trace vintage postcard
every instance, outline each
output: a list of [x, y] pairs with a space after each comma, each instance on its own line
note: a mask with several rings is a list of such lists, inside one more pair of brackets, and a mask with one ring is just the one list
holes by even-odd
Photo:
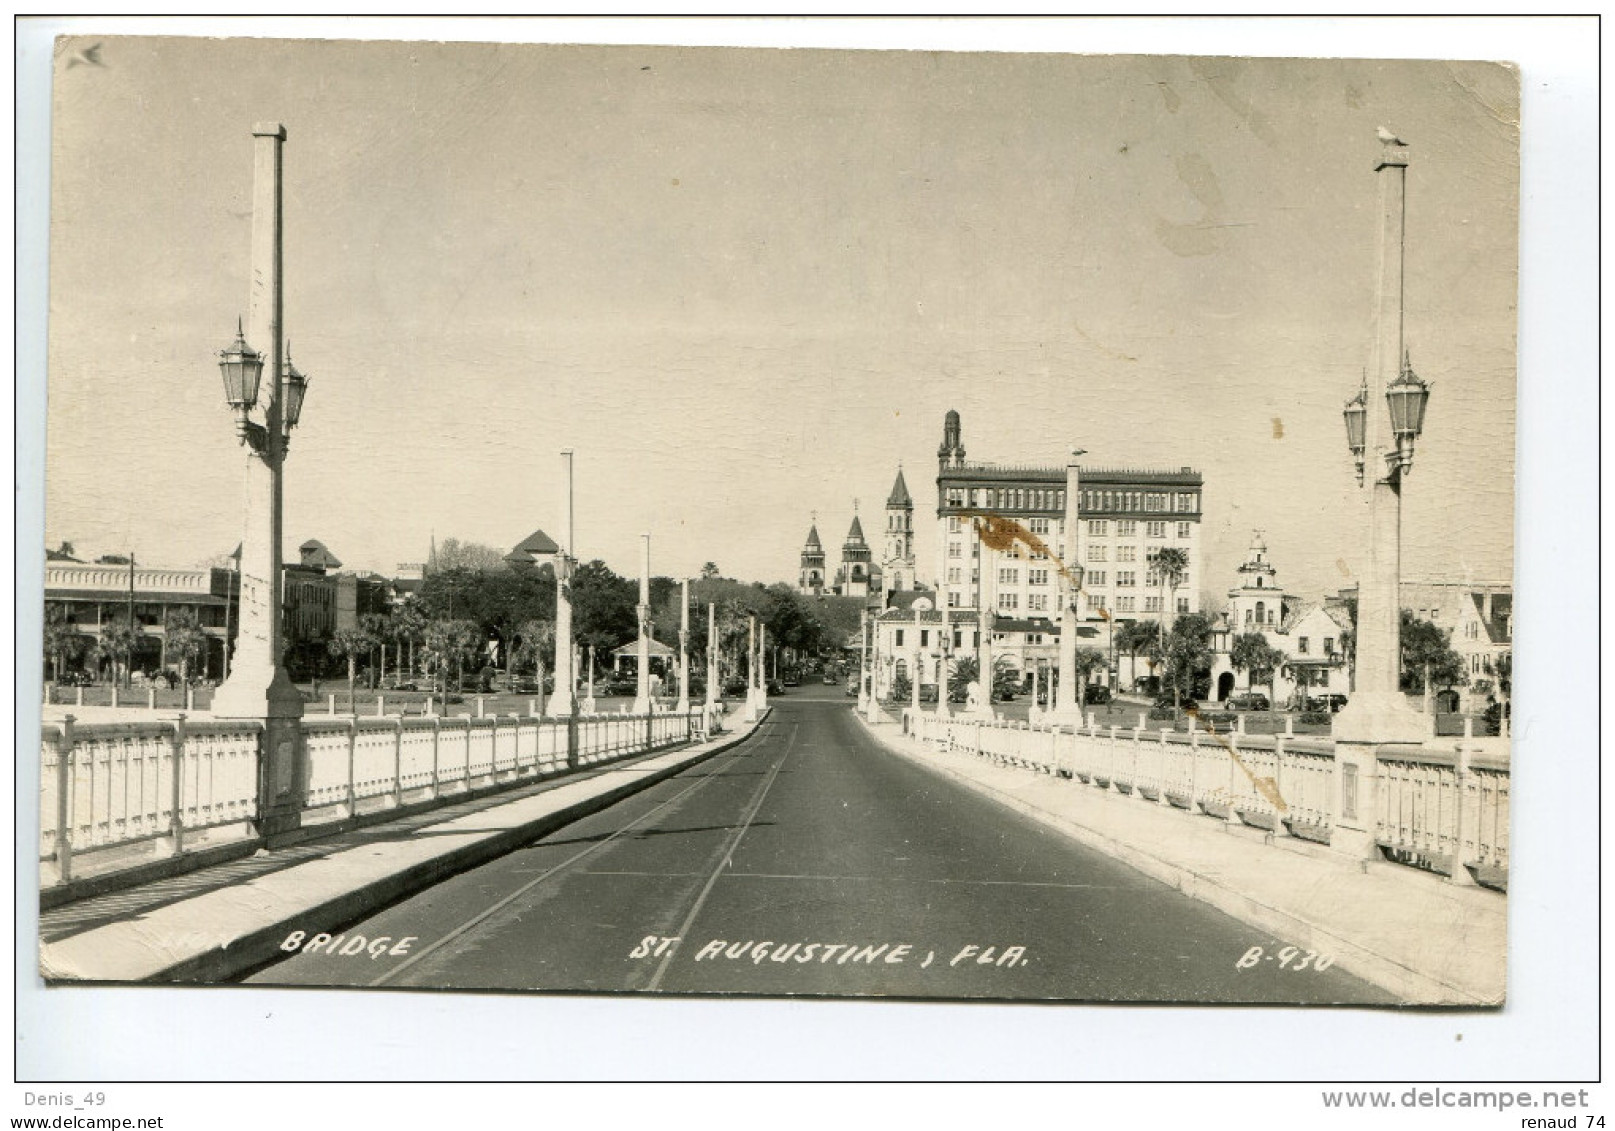
[[58, 39], [54, 65], [38, 867], [39, 971], [48, 984], [192, 983], [548, 994], [721, 995], [1031, 1002], [1500, 1007], [1507, 989], [1520, 74], [1506, 63], [103, 36]]

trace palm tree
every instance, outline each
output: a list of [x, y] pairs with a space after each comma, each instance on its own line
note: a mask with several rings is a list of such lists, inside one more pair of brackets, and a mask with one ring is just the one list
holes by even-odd
[[165, 651], [168, 656], [177, 658], [181, 682], [184, 686], [189, 686], [191, 664], [207, 647], [208, 637], [199, 624], [195, 611], [187, 607], [170, 611], [165, 628]]
[[386, 646], [393, 633], [391, 618], [377, 613], [368, 613], [359, 618], [360, 629], [372, 640], [371, 648], [379, 649], [380, 657], [379, 673], [375, 682], [377, 687], [384, 685], [386, 666]]
[[100, 636], [93, 650], [97, 658], [109, 660], [112, 664], [114, 680], [128, 687], [129, 665], [137, 640], [141, 634], [140, 630], [133, 626], [126, 612], [119, 614], [102, 626]]
[[345, 656], [347, 661], [347, 680], [350, 711], [354, 709], [355, 695], [356, 663], [358, 656], [369, 652], [375, 642], [373, 637], [361, 627], [338, 629], [328, 643], [328, 650], [334, 656]]
[[1154, 558], [1153, 567], [1160, 581], [1162, 592], [1162, 606], [1160, 623], [1162, 636], [1165, 635], [1171, 622], [1168, 618], [1170, 603], [1177, 587], [1181, 584], [1188, 565], [1188, 556], [1185, 550], [1175, 547], [1168, 547], [1158, 550]]
[[521, 623], [516, 630], [520, 641], [516, 654], [525, 662], [533, 662], [535, 670], [535, 682], [542, 696], [546, 670], [545, 655], [553, 652], [555, 641], [555, 625], [553, 621], [531, 619]]
[[409, 677], [413, 679], [415, 675], [415, 646], [426, 626], [426, 619], [413, 602], [400, 605], [391, 616], [393, 634], [396, 644], [407, 648]]
[[950, 666], [948, 682], [948, 692], [950, 696], [956, 693], [968, 693], [969, 684], [978, 681], [979, 671], [978, 659], [973, 655], [965, 655], [954, 658]]
[[435, 690], [437, 675], [442, 675], [442, 690], [446, 695], [449, 664], [454, 663], [463, 689], [463, 661], [466, 654], [476, 643], [478, 636], [477, 628], [472, 622], [461, 619], [440, 619], [429, 622], [424, 633], [423, 648], [433, 665]]
[[61, 606], [53, 605], [47, 608], [43, 636], [43, 656], [51, 666], [52, 680], [57, 682], [61, 679], [66, 661], [75, 658], [84, 651], [84, 638], [78, 634], [76, 626], [68, 620], [66, 612]]

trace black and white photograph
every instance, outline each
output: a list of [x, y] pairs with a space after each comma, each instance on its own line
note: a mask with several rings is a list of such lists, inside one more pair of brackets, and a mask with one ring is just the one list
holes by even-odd
[[316, 1005], [339, 1028], [346, 1009], [498, 1000], [531, 1012], [575, 1002], [862, 1002], [856, 1016], [971, 1001], [1056, 1023], [1097, 1007], [1192, 1007], [1199, 1016], [1430, 1021], [1457, 1032], [1513, 1003], [1511, 902], [1536, 898], [1512, 873], [1515, 791], [1562, 790], [1565, 770], [1516, 754], [1514, 687], [1523, 71], [1507, 60], [453, 41], [119, 33], [59, 36], [51, 60], [42, 546], [19, 534], [19, 558], [43, 559], [37, 635], [19, 642], [19, 691], [38, 703], [19, 768], [19, 899], [37, 904], [34, 974], [47, 1004], [105, 990]]

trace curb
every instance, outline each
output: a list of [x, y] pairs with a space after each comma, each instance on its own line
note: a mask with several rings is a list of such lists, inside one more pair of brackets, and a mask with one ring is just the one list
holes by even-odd
[[[293, 927], [312, 933], [331, 930], [420, 891], [444, 879], [487, 862], [736, 747], [753, 737], [771, 712], [766, 709], [748, 730], [645, 776], [607, 790], [525, 824], [498, 833], [402, 871], [367, 883], [322, 904], [258, 929], [215, 950], [186, 958], [140, 980], [147, 983], [229, 982], [272, 962], [280, 955], [279, 943]], [[48, 984], [96, 985], [95, 978], [53, 978], [41, 957], [41, 973]]]
[[1290, 912], [1263, 903], [1189, 867], [1168, 861], [1065, 817], [1025, 801], [924, 756], [879, 733], [860, 718], [866, 732], [886, 750], [931, 771], [947, 777], [1000, 804], [1044, 824], [1242, 922], [1281, 937], [1300, 947], [1332, 955], [1339, 967], [1403, 998], [1407, 1005], [1437, 1004], [1499, 1008], [1505, 1003], [1423, 973], [1318, 926]]

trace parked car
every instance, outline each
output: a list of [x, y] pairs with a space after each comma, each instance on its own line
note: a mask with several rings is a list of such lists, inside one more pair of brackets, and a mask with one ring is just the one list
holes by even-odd
[[920, 690], [920, 701], [923, 703], [936, 703], [938, 699], [938, 692], [935, 684], [927, 685], [922, 684]]
[[79, 687], [85, 687], [92, 686], [95, 681], [93, 676], [87, 671], [70, 671], [63, 674], [57, 682], [60, 686]]
[[747, 690], [747, 684], [744, 678], [734, 675], [723, 684], [723, 694], [727, 696], [737, 696], [744, 695]]
[[1332, 713], [1337, 712], [1346, 704], [1348, 698], [1345, 694], [1336, 693], [1307, 698], [1306, 710], [1327, 710]]
[[1232, 696], [1227, 700], [1226, 705], [1230, 710], [1253, 711], [1266, 711], [1270, 709], [1271, 705], [1269, 698], [1265, 695], [1255, 692], [1247, 692]]
[[766, 690], [768, 695], [783, 695], [785, 691], [785, 685], [780, 679], [769, 679], [766, 683]]
[[827, 673], [823, 676], [822, 683], [827, 686], [835, 686], [839, 681], [835, 674], [831, 673]]
[[1111, 688], [1103, 685], [1093, 684], [1087, 686], [1085, 691], [1086, 703], [1090, 705], [1097, 705], [1108, 704], [1112, 698]]

